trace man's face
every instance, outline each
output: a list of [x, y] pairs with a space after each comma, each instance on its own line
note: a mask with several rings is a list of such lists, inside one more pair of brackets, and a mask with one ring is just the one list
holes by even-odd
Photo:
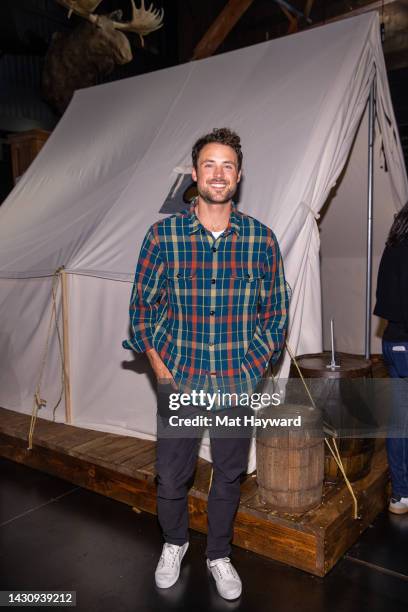
[[229, 202], [236, 192], [238, 183], [241, 177], [241, 172], [238, 172], [238, 162], [236, 153], [231, 147], [218, 143], [208, 143], [201, 150], [197, 162], [197, 170], [193, 167], [192, 174], [193, 180], [197, 182], [197, 190], [201, 198], [208, 204], [224, 204]]

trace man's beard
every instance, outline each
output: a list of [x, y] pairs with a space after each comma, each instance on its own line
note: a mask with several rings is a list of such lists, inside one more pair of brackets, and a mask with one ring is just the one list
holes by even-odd
[[214, 196], [215, 190], [213, 191], [208, 188], [200, 188], [197, 183], [197, 190], [200, 197], [208, 204], [225, 204], [229, 202], [235, 194], [237, 190], [237, 186], [231, 187], [226, 191], [220, 192], [218, 197]]

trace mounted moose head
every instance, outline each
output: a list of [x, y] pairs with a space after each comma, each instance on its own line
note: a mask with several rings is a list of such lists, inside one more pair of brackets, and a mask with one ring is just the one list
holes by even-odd
[[65, 111], [75, 90], [97, 84], [100, 77], [109, 74], [116, 64], [126, 64], [132, 60], [132, 53], [129, 41], [125, 33], [132, 32], [139, 34], [143, 46], [143, 37], [163, 26], [164, 10], [152, 9], [152, 4], [147, 11], [143, 0], [140, 9], [136, 8], [134, 0], [130, 0], [132, 7], [132, 17], [130, 22], [121, 22], [122, 12], [116, 11], [108, 15], [100, 15], [93, 13], [102, 0], [56, 0], [69, 10], [69, 16], [73, 12], [87, 20], [68, 33], [54, 33], [45, 61], [42, 86], [44, 99], [61, 114]]

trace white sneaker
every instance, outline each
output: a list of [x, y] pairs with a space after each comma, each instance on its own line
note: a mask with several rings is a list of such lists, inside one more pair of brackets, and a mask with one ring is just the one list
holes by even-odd
[[389, 504], [389, 511], [395, 514], [403, 514], [408, 513], [408, 497], [392, 497]]
[[238, 598], [241, 594], [242, 590], [242, 584], [240, 578], [231, 561], [228, 557], [211, 560], [207, 559], [207, 566], [215, 580], [218, 594], [225, 599], [230, 600]]
[[168, 588], [175, 584], [179, 578], [181, 562], [189, 546], [189, 542], [187, 542], [181, 546], [168, 543], [163, 544], [162, 553], [155, 572], [155, 582], [157, 587], [162, 588]]

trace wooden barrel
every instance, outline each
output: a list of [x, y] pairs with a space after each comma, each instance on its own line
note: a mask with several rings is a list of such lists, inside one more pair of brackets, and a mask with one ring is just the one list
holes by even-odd
[[321, 415], [319, 411], [310, 406], [292, 405], [283, 404], [277, 407], [270, 407], [257, 411], [257, 417], [294, 419], [297, 423], [301, 418], [301, 425], [257, 427], [257, 442], [256, 446], [258, 491], [260, 498], [275, 510], [291, 513], [302, 513], [320, 504], [322, 496], [322, 488], [324, 472], [324, 446]]
[[[340, 383], [341, 379], [365, 378], [373, 376], [371, 362], [362, 356], [336, 352], [336, 360], [341, 366], [335, 370], [325, 367], [331, 362], [331, 352], [326, 351], [322, 353], [307, 354], [296, 357], [299, 368], [305, 379], [312, 378], [332, 379], [338, 394], [338, 403], [340, 403]], [[375, 446], [375, 440], [371, 438], [365, 438], [349, 437], [336, 440], [344, 468], [349, 481], [355, 481], [367, 475], [371, 467], [371, 461]], [[329, 482], [335, 482], [343, 477], [329, 449], [325, 446], [325, 480]], [[290, 377], [300, 377], [296, 366], [292, 362]], [[314, 398], [315, 402], [319, 405], [319, 398]], [[331, 406], [325, 406], [330, 413]]]

